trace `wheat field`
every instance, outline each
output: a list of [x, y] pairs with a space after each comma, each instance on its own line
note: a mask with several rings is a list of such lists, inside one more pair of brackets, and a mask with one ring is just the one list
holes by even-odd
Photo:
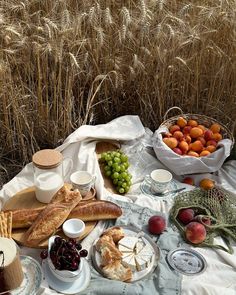
[[171, 1], [163, 0], [84, 0], [80, 1], [70, 0], [0, 0], [0, 124], [1, 128], [0, 139], [0, 172], [9, 177], [23, 165], [31, 160], [32, 153], [41, 148], [58, 146], [74, 130], [83, 124], [93, 124], [104, 123], [118, 116], [126, 114], [138, 114], [145, 126], [155, 130], [163, 120], [163, 116], [167, 109], [175, 105], [181, 107], [184, 112], [200, 113], [212, 116], [227, 124], [232, 130], [236, 117], [236, 4], [234, 0], [197, 0], [187, 1], [175, 0]]

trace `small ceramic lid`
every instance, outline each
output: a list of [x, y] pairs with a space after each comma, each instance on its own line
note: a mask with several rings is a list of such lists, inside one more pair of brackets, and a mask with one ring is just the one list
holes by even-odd
[[60, 164], [63, 158], [62, 154], [58, 151], [51, 149], [45, 149], [37, 152], [33, 155], [32, 160], [35, 166], [39, 168], [46, 169], [48, 169], [56, 167]]

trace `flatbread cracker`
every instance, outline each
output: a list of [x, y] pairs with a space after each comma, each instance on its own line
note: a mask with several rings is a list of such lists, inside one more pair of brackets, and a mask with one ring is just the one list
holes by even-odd
[[11, 238], [12, 236], [12, 212], [10, 211], [5, 213], [4, 212], [0, 212], [0, 237]]

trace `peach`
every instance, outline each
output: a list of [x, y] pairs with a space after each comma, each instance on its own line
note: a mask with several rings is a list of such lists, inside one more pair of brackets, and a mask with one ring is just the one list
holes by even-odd
[[203, 146], [207, 145], [206, 144], [206, 139], [205, 141], [204, 137], [201, 136], [196, 139], [199, 140], [202, 142]]
[[202, 179], [199, 184], [200, 187], [205, 190], [209, 190], [213, 188], [214, 186], [214, 181], [210, 179], [206, 178], [204, 179]]
[[179, 117], [177, 121], [177, 125], [181, 127], [182, 128], [186, 126], [187, 125], [187, 121], [182, 117]]
[[177, 125], [173, 125], [169, 127], [170, 134], [171, 132], [172, 134], [176, 131], [180, 131], [180, 127]]
[[206, 147], [206, 150], [212, 153], [216, 150], [216, 147], [214, 145], [210, 145]]
[[199, 154], [197, 152], [190, 150], [187, 155], [197, 157], [199, 157]]
[[204, 137], [206, 141], [208, 141], [212, 139], [213, 133], [211, 130], [207, 129], [204, 133]]
[[190, 185], [194, 186], [194, 180], [190, 177], [185, 177], [182, 182]]
[[202, 129], [203, 133], [206, 129], [207, 128], [203, 125], [198, 125], [197, 127], [201, 129]]
[[188, 135], [184, 134], [184, 139], [189, 145], [191, 143], [192, 139], [190, 136], [191, 135]]
[[180, 131], [176, 131], [173, 133], [173, 137], [177, 139], [177, 140], [181, 140], [183, 137], [183, 133]]
[[219, 133], [213, 133], [212, 138], [214, 140], [218, 142], [218, 141], [222, 140], [222, 135]]
[[205, 226], [198, 222], [193, 221], [186, 225], [185, 234], [186, 239], [192, 243], [195, 244], [199, 244], [203, 242], [206, 238], [206, 231]]
[[155, 234], [161, 234], [166, 228], [166, 221], [164, 217], [157, 215], [153, 215], [155, 216], [150, 217], [148, 221], [148, 229], [150, 233]]
[[191, 119], [187, 122], [187, 126], [188, 125], [192, 127], [197, 127], [198, 126], [198, 122], [195, 120], [191, 120]]
[[211, 219], [208, 217], [203, 216], [199, 215], [198, 215], [194, 217], [194, 220], [204, 225], [206, 225], [210, 226], [211, 224]]
[[169, 137], [171, 138], [164, 138], [163, 141], [168, 147], [172, 149], [176, 147], [177, 147], [178, 143], [177, 139], [173, 137]]
[[203, 133], [202, 129], [201, 129], [197, 127], [193, 127], [190, 131], [189, 135], [193, 138], [195, 138], [199, 137], [203, 135]]
[[210, 140], [206, 142], [206, 146], [212, 145], [216, 147], [217, 146], [217, 142], [214, 140]]
[[181, 142], [180, 141], [178, 146], [184, 155], [185, 154], [186, 154], [189, 148], [189, 147], [188, 143], [183, 140]]
[[183, 224], [188, 224], [189, 222], [193, 220], [195, 214], [193, 210], [194, 209], [188, 208], [186, 209], [181, 209], [179, 212], [177, 217], [179, 221], [180, 220]]
[[164, 137], [162, 138], [169, 137], [167, 138], [172, 137], [172, 134], [168, 132], [164, 133], [162, 133], [162, 137]]
[[200, 154], [200, 157], [205, 156], [207, 156], [211, 154], [211, 152], [207, 150], [203, 150]]
[[182, 131], [183, 131], [184, 134], [189, 134], [191, 129], [193, 128], [190, 126], [185, 126]]
[[182, 150], [176, 147], [177, 148], [173, 148], [173, 151], [177, 154], [182, 155], [183, 154]]
[[203, 145], [201, 141], [199, 140], [194, 141], [191, 145], [191, 149], [196, 152], [201, 152], [203, 149]]
[[221, 126], [219, 124], [215, 123], [210, 126], [210, 130], [214, 133], [219, 133], [221, 129]]

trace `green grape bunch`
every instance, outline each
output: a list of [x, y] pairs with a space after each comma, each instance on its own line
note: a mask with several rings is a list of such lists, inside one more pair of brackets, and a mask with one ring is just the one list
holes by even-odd
[[103, 168], [106, 176], [110, 177], [118, 193], [123, 194], [128, 192], [132, 183], [131, 181], [132, 177], [132, 176], [128, 171], [129, 164], [128, 157], [128, 156], [124, 154], [125, 153], [120, 150], [115, 150], [117, 151], [111, 151], [105, 152], [101, 154], [101, 161], [103, 164]]

